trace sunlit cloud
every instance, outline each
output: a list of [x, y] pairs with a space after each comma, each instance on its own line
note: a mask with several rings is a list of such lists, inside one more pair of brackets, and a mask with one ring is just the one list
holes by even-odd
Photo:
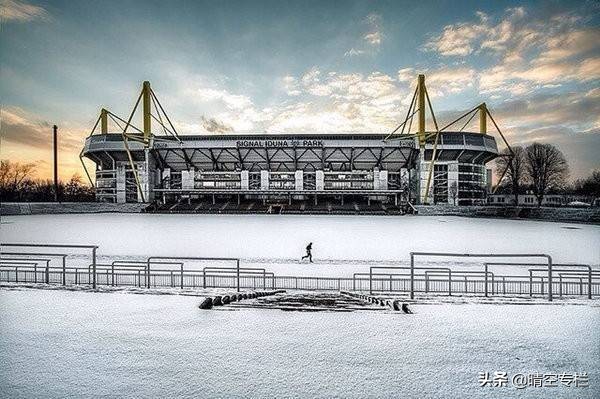
[[51, 17], [45, 8], [33, 5], [23, 1], [15, 0], [0, 0], [0, 20], [7, 22], [29, 22], [35, 20], [47, 20]]

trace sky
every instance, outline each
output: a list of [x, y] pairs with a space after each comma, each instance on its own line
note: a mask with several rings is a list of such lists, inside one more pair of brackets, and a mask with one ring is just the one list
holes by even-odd
[[[67, 180], [74, 174], [84, 175], [78, 155], [103, 107], [124, 118], [130, 113], [144, 80], [148, 80], [180, 134], [345, 132], [388, 133], [404, 120], [419, 73], [423, 73], [436, 115], [441, 124], [485, 101], [511, 145], [526, 145], [535, 141], [553, 143], [564, 152], [570, 164], [570, 178], [584, 177], [600, 165], [600, 3], [593, 1], [434, 1], [155, 1], [151, 0], [91, 1], [48, 1], [0, 0], [1, 16], [0, 53], [1, 159], [38, 163], [37, 178], [50, 178], [52, 164], [51, 125], [60, 126], [60, 177]], [[141, 126], [141, 117], [133, 121]]]

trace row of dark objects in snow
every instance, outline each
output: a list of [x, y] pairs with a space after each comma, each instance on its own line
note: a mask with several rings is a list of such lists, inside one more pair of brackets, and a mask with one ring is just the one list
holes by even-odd
[[344, 291], [341, 291], [341, 294], [356, 298], [375, 305], [386, 306], [395, 311], [401, 311], [406, 314], [413, 314], [407, 303], [403, 303], [398, 300], [386, 299], [379, 298], [374, 296]]
[[329, 201], [323, 201], [315, 205], [310, 201], [300, 202], [290, 204], [264, 204], [259, 201], [249, 201], [245, 200], [238, 205], [236, 201], [218, 202], [214, 204], [210, 201], [193, 202], [189, 203], [182, 201], [178, 203], [158, 204], [152, 204], [145, 209], [145, 212], [152, 213], [188, 213], [211, 214], [271, 214], [275, 213], [280, 214], [342, 214], [353, 215], [357, 214], [384, 215], [401, 215], [407, 213], [402, 205], [397, 206], [390, 204], [382, 204], [375, 202], [371, 204], [351, 202], [342, 205], [338, 203]]
[[227, 295], [219, 295], [212, 297], [207, 297], [200, 303], [199, 308], [202, 309], [210, 309], [216, 306], [221, 306], [229, 304], [233, 302], [237, 302], [248, 299], [255, 299], [261, 297], [270, 296], [281, 293], [285, 293], [285, 290], [276, 290], [272, 291], [261, 291], [245, 293], [238, 293]]

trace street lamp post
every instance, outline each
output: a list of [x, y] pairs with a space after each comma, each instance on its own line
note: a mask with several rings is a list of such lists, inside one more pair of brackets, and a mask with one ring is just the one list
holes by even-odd
[[57, 136], [57, 132], [58, 128], [55, 124], [53, 127], [53, 142], [54, 174], [54, 190], [55, 202], [59, 202], [59, 194], [58, 171], [58, 157]]

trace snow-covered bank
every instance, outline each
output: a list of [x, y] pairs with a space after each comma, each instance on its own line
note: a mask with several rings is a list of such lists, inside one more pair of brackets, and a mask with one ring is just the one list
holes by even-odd
[[[454, 305], [415, 305], [415, 314], [408, 316], [391, 312], [305, 313], [250, 309], [230, 311], [204, 311], [197, 309], [198, 297], [135, 295], [26, 290], [22, 291], [0, 291], [0, 384], [2, 397], [273, 397], [386, 397], [453, 398], [514, 397], [597, 398], [600, 369], [600, 341], [596, 338], [600, 324], [600, 308], [585, 306], [520, 306], [462, 305], [459, 312]], [[590, 388], [530, 388], [526, 389], [479, 387], [478, 373], [482, 371], [516, 373], [589, 373]]]
[[226, 256], [247, 259], [299, 259], [307, 243], [313, 241], [313, 256], [319, 260], [336, 260], [363, 261], [392, 260], [406, 261], [410, 251], [489, 252], [539, 252], [551, 254], [556, 262], [572, 262], [600, 265], [600, 226], [518, 220], [474, 219], [455, 217], [404, 217], [334, 216], [200, 215], [88, 214], [84, 215], [46, 215], [2, 217], [0, 237], [3, 242], [34, 242], [93, 243], [100, 246], [99, 255], [111, 255]]

